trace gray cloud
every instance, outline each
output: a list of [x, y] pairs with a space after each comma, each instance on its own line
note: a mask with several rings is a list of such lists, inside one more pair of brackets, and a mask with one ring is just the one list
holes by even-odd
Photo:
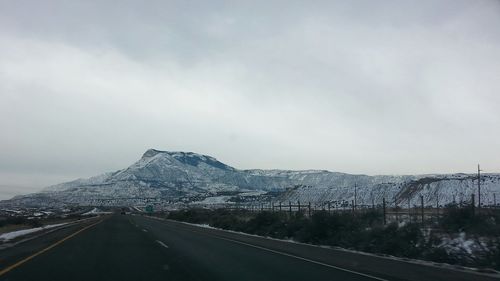
[[135, 161], [146, 148], [194, 151], [211, 155], [239, 168], [325, 169], [355, 173], [384, 174], [451, 172], [469, 172], [479, 161], [489, 172], [499, 171], [500, 164], [493, 150], [500, 144], [498, 128], [500, 97], [500, 29], [500, 4], [496, 1], [315, 1], [311, 3], [288, 1], [239, 2], [231, 1], [150, 1], [146, 4], [136, 1], [17, 1], [0, 3], [0, 198], [27, 192], [56, 182], [122, 168]]

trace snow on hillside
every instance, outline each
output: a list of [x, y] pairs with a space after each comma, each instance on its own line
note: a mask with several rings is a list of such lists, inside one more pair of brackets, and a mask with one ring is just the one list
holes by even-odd
[[[423, 196], [425, 206], [443, 206], [450, 203], [470, 202], [473, 192], [478, 199], [477, 176], [473, 175], [460, 174], [458, 175], [442, 175], [407, 177], [387, 177], [353, 178], [354, 182], [349, 182], [341, 179], [336, 181], [332, 180], [330, 185], [306, 185], [298, 187], [281, 198], [285, 201], [296, 201], [320, 203], [329, 201], [340, 205], [344, 203], [350, 205], [355, 198], [355, 190], [357, 204], [369, 206], [382, 203], [384, 197], [388, 205], [396, 205], [404, 207], [420, 205], [420, 196]], [[481, 200], [483, 205], [493, 205], [496, 197], [500, 196], [500, 174], [486, 174], [481, 177]]]
[[[4, 203], [32, 205], [41, 204], [81, 204], [85, 205], [102, 204], [128, 204], [130, 198], [160, 198], [165, 202], [193, 202], [218, 203], [231, 201], [248, 202], [248, 200], [301, 201], [320, 205], [329, 202], [339, 205], [348, 204], [354, 199], [355, 190], [358, 205], [381, 204], [383, 197], [388, 203], [406, 206], [419, 204], [420, 196], [424, 196], [425, 204], [434, 206], [469, 200], [472, 193], [477, 191], [477, 176], [464, 174], [440, 175], [407, 175], [399, 176], [383, 175], [377, 176], [357, 175], [321, 170], [290, 171], [286, 170], [239, 170], [225, 164], [210, 156], [189, 152], [171, 152], [148, 149], [139, 160], [125, 169], [85, 179], [81, 179], [48, 187], [40, 193], [18, 196]], [[483, 204], [493, 204], [493, 194], [500, 194], [500, 174], [486, 174], [481, 178], [483, 187], [482, 198]], [[111, 199], [123, 198], [121, 201]], [[257, 195], [248, 196], [252, 192]]]

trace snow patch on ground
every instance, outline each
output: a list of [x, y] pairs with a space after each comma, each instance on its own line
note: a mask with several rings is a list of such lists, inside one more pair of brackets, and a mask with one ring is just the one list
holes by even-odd
[[445, 236], [441, 238], [441, 244], [437, 246], [444, 249], [448, 254], [455, 256], [461, 256], [465, 257], [469, 259], [473, 259], [485, 254], [485, 253], [489, 252], [488, 246], [486, 242], [480, 239], [472, 237], [468, 237], [465, 232], [461, 232], [458, 236], [454, 237]]
[[113, 212], [107, 212], [99, 210], [101, 209], [95, 208], [90, 211], [83, 214], [81, 215], [84, 216], [96, 215], [105, 214], [110, 214]]
[[205, 204], [222, 204], [227, 202], [232, 197], [230, 196], [216, 196], [214, 197], [208, 197], [201, 201], [194, 203]]
[[0, 235], [0, 242], [4, 242], [9, 241], [22, 236], [33, 233], [48, 229], [49, 229], [53, 228], [68, 224], [66, 223], [61, 223], [59, 224], [48, 225], [46, 226], [40, 227], [15, 231], [6, 233]]
[[240, 193], [239, 196], [256, 196], [263, 195], [267, 193], [267, 191], [258, 190], [256, 191], [251, 191]]
[[213, 227], [208, 224], [192, 224], [199, 227], [213, 229], [218, 229], [214, 227]]

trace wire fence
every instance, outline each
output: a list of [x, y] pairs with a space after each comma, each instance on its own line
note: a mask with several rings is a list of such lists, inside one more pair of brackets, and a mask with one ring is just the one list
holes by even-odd
[[213, 205], [209, 208], [221, 208], [231, 210], [244, 210], [252, 212], [275, 212], [286, 213], [291, 216], [299, 212], [306, 216], [312, 216], [315, 212], [342, 213], [349, 213], [356, 215], [376, 211], [382, 214], [384, 224], [395, 222], [401, 223], [408, 222], [431, 223], [438, 220], [445, 212], [446, 208], [470, 208], [473, 213], [479, 213], [494, 209], [500, 210], [500, 205], [496, 204], [483, 205], [478, 206], [473, 193], [469, 200], [464, 200], [443, 206], [438, 204], [435, 206], [425, 205], [423, 196], [420, 196], [419, 204], [398, 205], [392, 201], [390, 205], [384, 197], [381, 204], [376, 204], [366, 205], [362, 204], [358, 205], [353, 201], [349, 203], [340, 204], [336, 201], [330, 202], [331, 201], [313, 203], [309, 202], [292, 201], [282, 202], [265, 202], [267, 203], [258, 202], [230, 205]]

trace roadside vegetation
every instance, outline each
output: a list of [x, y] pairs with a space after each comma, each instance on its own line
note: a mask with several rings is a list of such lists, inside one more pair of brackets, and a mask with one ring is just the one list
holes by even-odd
[[341, 247], [348, 249], [380, 254], [433, 261], [472, 267], [500, 269], [500, 215], [498, 210], [484, 210], [480, 213], [476, 212], [470, 208], [459, 208], [455, 206], [448, 206], [438, 220], [424, 225], [415, 222], [409, 223], [404, 222], [383, 224], [383, 214], [376, 210], [368, 210], [354, 214], [349, 212], [341, 213], [329, 213], [325, 211], [316, 212], [310, 217], [298, 212], [292, 214], [266, 211], [256, 213], [242, 210], [232, 210], [218, 209], [214, 210], [198, 209], [181, 210], [164, 214], [170, 219], [199, 224], [207, 224], [213, 227], [280, 239], [291, 239], [298, 242]]
[[19, 217], [11, 217], [4, 219], [0, 220], [0, 234], [7, 232], [14, 231], [22, 229], [32, 228], [41, 226], [41, 224], [40, 220], [28, 220], [27, 218]]
[[15, 216], [0, 218], [0, 234], [25, 229], [40, 227], [46, 225], [67, 222], [77, 220], [82, 218], [78, 215], [68, 215], [63, 218], [59, 217], [43, 218], [31, 218], [23, 216]]

